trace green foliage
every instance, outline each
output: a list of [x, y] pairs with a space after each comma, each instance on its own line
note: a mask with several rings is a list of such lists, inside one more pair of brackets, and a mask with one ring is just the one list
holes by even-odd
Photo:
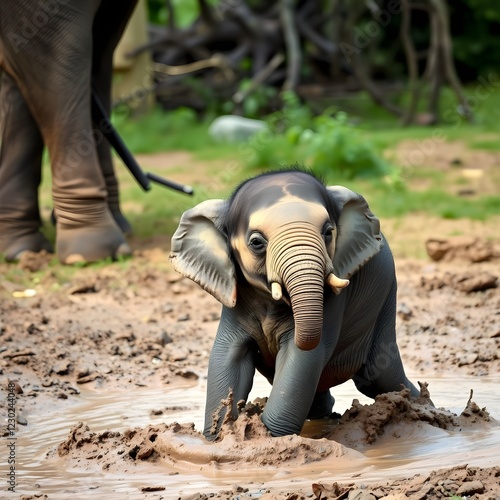
[[347, 114], [340, 112], [333, 116], [321, 115], [313, 120], [314, 129], [305, 129], [300, 135], [299, 142], [306, 144], [306, 154], [312, 169], [327, 178], [331, 178], [333, 173], [348, 180], [358, 176], [363, 177], [381, 176], [390, 173], [390, 167], [388, 163], [369, 141], [352, 125], [348, 121]]
[[253, 148], [254, 152], [247, 164], [252, 167], [259, 167], [273, 165], [287, 161], [303, 163], [326, 179], [382, 176], [393, 172], [389, 164], [382, 156], [380, 151], [371, 143], [362, 134], [349, 120], [347, 115], [330, 108], [316, 118], [307, 106], [301, 104], [296, 95], [290, 92], [283, 94], [284, 107], [282, 111], [273, 114], [267, 119], [274, 134], [264, 145], [262, 140], [252, 138], [248, 144]]
[[[175, 24], [179, 27], [185, 27], [190, 25], [195, 21], [199, 14], [199, 2], [196, 0], [172, 0], [173, 9], [175, 14]], [[164, 25], [170, 22], [165, 0], [148, 0], [148, 4], [149, 20], [154, 24]], [[217, 3], [214, 1], [208, 2], [212, 4]]]

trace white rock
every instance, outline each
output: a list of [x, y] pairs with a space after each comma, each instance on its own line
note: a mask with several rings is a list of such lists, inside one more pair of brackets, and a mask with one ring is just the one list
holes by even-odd
[[223, 115], [215, 119], [209, 127], [209, 133], [216, 141], [235, 143], [244, 141], [259, 132], [269, 130], [267, 125], [264, 121], [246, 118], [241, 116], [233, 115]]

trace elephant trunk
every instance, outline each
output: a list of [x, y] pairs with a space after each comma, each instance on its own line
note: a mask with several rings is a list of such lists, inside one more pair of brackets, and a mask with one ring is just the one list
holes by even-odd
[[[299, 234], [289, 235], [286, 230], [281, 234], [282, 238], [270, 245], [269, 250], [271, 273], [276, 279], [271, 278], [272, 282], [278, 281], [282, 283], [289, 295], [295, 323], [295, 343], [301, 350], [312, 350], [319, 344], [323, 326], [323, 304], [325, 280], [326, 256], [324, 244], [312, 231], [307, 231], [309, 237], [304, 239], [304, 227]], [[273, 297], [277, 298], [276, 289], [273, 287]]]

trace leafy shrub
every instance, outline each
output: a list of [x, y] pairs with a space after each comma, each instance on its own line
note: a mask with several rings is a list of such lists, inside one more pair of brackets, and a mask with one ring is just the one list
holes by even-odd
[[295, 162], [304, 164], [325, 178], [329, 179], [341, 177], [347, 179], [358, 177], [370, 177], [394, 174], [393, 170], [377, 148], [364, 137], [361, 131], [352, 124], [345, 113], [329, 108], [316, 118], [307, 106], [302, 105], [295, 94], [288, 92], [282, 96], [284, 103], [283, 109], [269, 116], [267, 120], [273, 133], [267, 139], [265, 143], [254, 138], [247, 143], [253, 153], [246, 162], [250, 167], [273, 167], [279, 164]]
[[359, 177], [367, 177], [387, 175], [390, 171], [390, 167], [388, 163], [375, 148], [356, 128], [349, 123], [345, 113], [340, 112], [333, 116], [321, 115], [314, 120], [314, 128], [302, 131], [298, 139], [300, 143], [305, 144], [308, 163], [312, 169], [327, 178], [333, 173], [348, 179]]

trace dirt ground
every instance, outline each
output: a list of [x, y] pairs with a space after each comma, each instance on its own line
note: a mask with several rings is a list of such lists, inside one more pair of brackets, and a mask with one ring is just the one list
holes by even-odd
[[[1, 403], [3, 415], [9, 386], [16, 394], [17, 431], [48, 410], [62, 408], [78, 401], [83, 387], [99, 392], [117, 392], [138, 388], [167, 388], [206, 377], [209, 354], [220, 315], [220, 305], [198, 286], [174, 273], [168, 261], [168, 240], [159, 239], [137, 249], [131, 262], [82, 268], [70, 273], [50, 264], [50, 255], [28, 255], [16, 264], [0, 264], [0, 372], [3, 382]], [[423, 429], [432, 426], [443, 429], [490, 428], [497, 426], [499, 417], [469, 401], [460, 416], [432, 406], [428, 398], [432, 388], [422, 384], [421, 399], [412, 402], [405, 391], [382, 396], [369, 406], [354, 401], [332, 430], [308, 437], [270, 438], [258, 415], [266, 401], [257, 401], [244, 408], [237, 422], [225, 422], [221, 441], [208, 447], [194, 425], [180, 416], [177, 424], [158, 424], [158, 417], [180, 408], [158, 408], [156, 419], [134, 429], [97, 432], [83, 422], [67, 429], [67, 438], [48, 450], [47, 460], [57, 461], [58, 467], [126, 474], [160, 468], [181, 473], [190, 462], [196, 470], [239, 469], [249, 466], [278, 467], [304, 464], [328, 459], [343, 462], [361, 459], [361, 453], [386, 432], [403, 434], [410, 429]], [[449, 237], [458, 221], [448, 221], [450, 227], [416, 237], [411, 221], [393, 228], [387, 223], [389, 240], [415, 239], [428, 251], [427, 259], [408, 259], [396, 241], [395, 250], [399, 286], [397, 326], [398, 342], [406, 368], [422, 380], [440, 374], [485, 378], [498, 376], [500, 372], [500, 241], [498, 232], [485, 239], [482, 229], [465, 237]], [[346, 483], [322, 482], [320, 477], [311, 477], [310, 487], [295, 488], [292, 482], [285, 487], [236, 485], [231, 489], [177, 496], [154, 485], [139, 492], [137, 498], [228, 499], [239, 498], [284, 499], [423, 499], [459, 497], [482, 499], [500, 499], [500, 467], [481, 468], [465, 464], [367, 484], [354, 480]], [[23, 498], [52, 498], [41, 491]], [[2, 436], [8, 437], [7, 425], [2, 421]], [[460, 398], [469, 397], [466, 388]]]

